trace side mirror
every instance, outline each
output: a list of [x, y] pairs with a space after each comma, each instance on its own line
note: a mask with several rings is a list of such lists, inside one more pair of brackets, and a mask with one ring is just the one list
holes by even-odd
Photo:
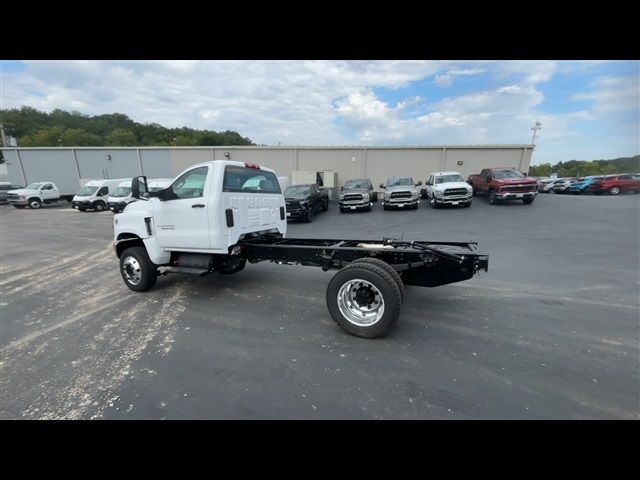
[[381, 182], [379, 186], [379, 187], [383, 189], [385, 189], [386, 188]]
[[422, 185], [422, 181], [418, 181], [416, 184], [416, 186], [421, 186]]
[[139, 176], [134, 178], [133, 177], [131, 188], [131, 194], [133, 198], [144, 200], [149, 200], [149, 194], [147, 184], [147, 180], [146, 176]]

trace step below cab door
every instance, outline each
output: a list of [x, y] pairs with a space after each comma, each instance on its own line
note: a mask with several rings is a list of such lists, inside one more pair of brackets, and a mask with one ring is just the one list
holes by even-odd
[[175, 250], [204, 249], [210, 249], [210, 239], [208, 211], [212, 207], [209, 193], [211, 188], [211, 168], [207, 166], [200, 166], [186, 171], [179, 177], [164, 191], [160, 201], [154, 202], [153, 210], [156, 236], [161, 247]]

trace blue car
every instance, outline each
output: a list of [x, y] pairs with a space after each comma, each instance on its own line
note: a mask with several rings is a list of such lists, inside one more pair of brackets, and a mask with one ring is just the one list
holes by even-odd
[[567, 188], [566, 193], [577, 194], [581, 194], [586, 192], [589, 186], [594, 180], [605, 178], [602, 176], [588, 176], [579, 178], [573, 182], [572, 181], [571, 185]]

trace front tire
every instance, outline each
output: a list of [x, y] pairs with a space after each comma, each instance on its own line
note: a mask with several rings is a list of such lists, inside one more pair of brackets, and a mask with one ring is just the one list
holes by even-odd
[[94, 210], [97, 212], [101, 212], [105, 210], [106, 206], [103, 201], [97, 201], [94, 206]]
[[310, 207], [307, 213], [306, 220], [307, 223], [311, 223], [313, 221], [314, 215], [313, 209], [314, 208]]
[[157, 278], [157, 266], [150, 259], [145, 248], [137, 246], [126, 249], [120, 256], [120, 272], [125, 283], [131, 290], [141, 292], [149, 290], [155, 285]]
[[535, 197], [530, 197], [532, 198], [522, 198], [523, 204], [529, 204], [533, 203]]
[[621, 193], [621, 189], [618, 187], [613, 187], [609, 189], [609, 194], [612, 195], [617, 195]]
[[472, 203], [471, 201], [468, 202], [463, 204], [464, 207], [467, 208], [471, 207]]
[[29, 199], [28, 204], [29, 208], [33, 209], [37, 209], [41, 208], [41, 204], [42, 205], [40, 200], [36, 198], [31, 198], [33, 199]]
[[497, 203], [497, 199], [494, 191], [490, 191], [489, 194], [488, 198], [489, 204], [494, 205]]
[[322, 209], [324, 212], [328, 211], [329, 204], [329, 200], [327, 199], [325, 199], [322, 204]]
[[378, 338], [384, 336], [392, 329], [399, 317], [402, 301], [402, 297], [396, 282], [384, 269], [377, 265], [360, 262], [355, 262], [341, 269], [331, 280], [327, 288], [326, 299], [329, 312], [338, 325], [351, 335], [366, 338]]

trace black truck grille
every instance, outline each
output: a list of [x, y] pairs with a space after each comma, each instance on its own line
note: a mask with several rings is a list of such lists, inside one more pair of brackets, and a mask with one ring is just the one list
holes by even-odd
[[343, 200], [346, 201], [359, 201], [363, 200], [363, 195], [361, 194], [348, 194], [344, 196]]
[[531, 184], [518, 184], [514, 185], [510, 185], [502, 186], [501, 189], [510, 192], [527, 192], [536, 191], [537, 189], [537, 185]]
[[401, 198], [411, 198], [411, 192], [407, 192], [409, 191], [405, 192], [393, 192], [390, 194], [390, 198], [392, 199]]
[[445, 196], [454, 195], [464, 195], [468, 192], [466, 188], [456, 188], [454, 189], [447, 189], [443, 192]]
[[7, 194], [7, 199], [16, 199], [20, 196], [18, 194], [10, 193], [11, 194]]

